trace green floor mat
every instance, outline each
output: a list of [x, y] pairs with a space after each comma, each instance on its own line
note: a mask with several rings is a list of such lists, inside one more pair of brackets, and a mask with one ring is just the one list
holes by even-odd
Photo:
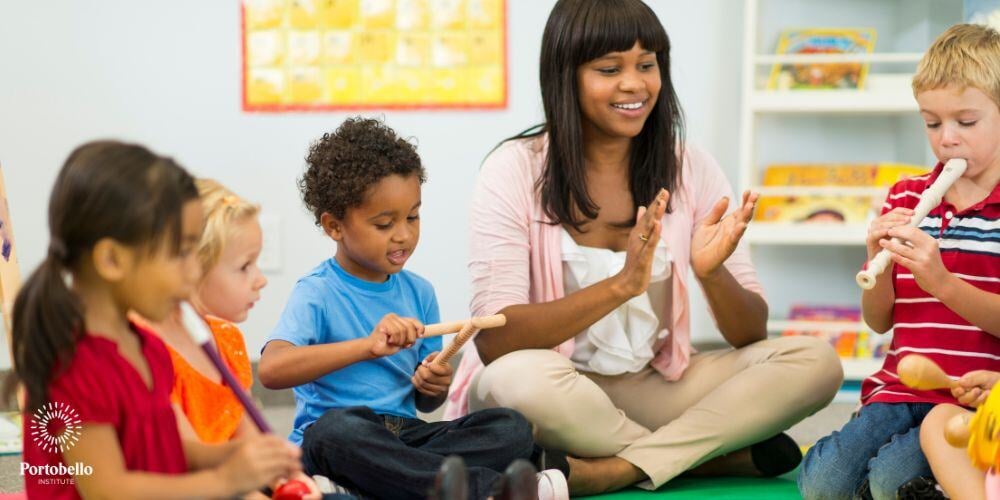
[[675, 500], [714, 499], [749, 500], [758, 499], [801, 499], [796, 484], [797, 469], [781, 477], [764, 479], [756, 478], [725, 478], [697, 479], [681, 478], [673, 480], [656, 491], [649, 491], [633, 488], [603, 495], [576, 498], [585, 499], [618, 500], [642, 500], [665, 499]]

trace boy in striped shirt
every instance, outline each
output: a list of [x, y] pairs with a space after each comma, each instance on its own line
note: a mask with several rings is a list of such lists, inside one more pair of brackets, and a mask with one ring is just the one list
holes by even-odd
[[[939, 162], [930, 174], [900, 181], [891, 188], [880, 216], [871, 223], [867, 239], [868, 261], [884, 248], [890, 251], [894, 265], [878, 277], [874, 289], [863, 291], [862, 306], [865, 322], [879, 334], [893, 329], [893, 341], [882, 368], [862, 383], [861, 410], [841, 430], [820, 440], [804, 458], [798, 489], [806, 499], [866, 497], [880, 499], [907, 498], [907, 492], [933, 475], [920, 446], [920, 425], [936, 403], [957, 403], [949, 390], [919, 391], [902, 385], [895, 370], [900, 358], [916, 352], [931, 358], [953, 378], [975, 385], [967, 373], [1000, 368], [1000, 237], [1000, 65], [1000, 35], [988, 26], [955, 25], [939, 36], [919, 63], [912, 85], [931, 147]], [[907, 225], [923, 191], [933, 183], [948, 160], [962, 157], [969, 164], [964, 174], [952, 185], [940, 203], [915, 227]]]

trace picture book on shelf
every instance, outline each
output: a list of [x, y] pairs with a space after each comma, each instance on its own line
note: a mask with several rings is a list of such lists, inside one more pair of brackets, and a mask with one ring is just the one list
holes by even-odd
[[[863, 89], [869, 67], [869, 63], [853, 62], [811, 62], [809, 63], [778, 63], [773, 66], [768, 83], [768, 90], [819, 89]], [[864, 54], [873, 52], [877, 32], [872, 28], [805, 28], [784, 30], [780, 36], [777, 48], [777, 55], [836, 54]]]
[[[853, 187], [882, 187], [886, 189], [905, 177], [924, 174], [929, 170], [922, 166], [894, 163], [872, 163], [868, 164], [776, 164], [766, 167], [762, 181], [762, 186], [830, 186]], [[846, 196], [824, 195], [782, 196], [761, 196], [753, 220], [761, 222], [794, 223], [830, 223], [863, 224], [880, 209], [885, 194], [878, 196]]]
[[[872, 359], [884, 357], [892, 336], [884, 335], [876, 335], [863, 328], [840, 331], [798, 329], [790, 329], [782, 332], [782, 336], [808, 335], [822, 339], [830, 343], [835, 349], [840, 357], [854, 359]], [[818, 305], [794, 304], [791, 309], [787, 319], [801, 321], [861, 322], [861, 313], [860, 308], [856, 306]]]

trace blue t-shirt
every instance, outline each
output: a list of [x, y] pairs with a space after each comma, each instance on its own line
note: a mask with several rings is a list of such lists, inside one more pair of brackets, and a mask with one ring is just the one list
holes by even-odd
[[[282, 340], [300, 346], [323, 344], [366, 338], [386, 314], [393, 313], [401, 317], [413, 317], [425, 324], [440, 322], [439, 311], [433, 287], [427, 280], [405, 270], [389, 276], [387, 281], [380, 283], [367, 282], [346, 272], [333, 257], [322, 263], [297, 282], [276, 327], [267, 341]], [[296, 412], [293, 431], [288, 439], [301, 445], [303, 431], [329, 409], [356, 406], [367, 406], [377, 413], [412, 418], [416, 418], [414, 388], [410, 380], [420, 362], [432, 352], [442, 350], [441, 336], [418, 340], [412, 348], [404, 349], [393, 355], [355, 363], [293, 389], [296, 399]]]

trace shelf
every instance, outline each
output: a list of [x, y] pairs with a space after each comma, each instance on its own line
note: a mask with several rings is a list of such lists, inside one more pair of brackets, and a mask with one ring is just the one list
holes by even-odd
[[918, 63], [924, 53], [915, 52], [913, 53], [883, 53], [861, 54], [801, 54], [783, 55], [765, 54], [757, 55], [754, 59], [755, 65], [788, 64], [812, 64], [858, 62], [869, 63]]
[[[849, 331], [870, 330], [864, 322], [860, 321], [815, 321], [793, 320], [768, 320], [767, 329], [770, 334], [788, 330], [807, 331], [814, 331], [834, 333]], [[868, 358], [863, 359], [841, 358], [845, 380], [860, 381], [873, 374], [882, 367], [883, 358], [874, 359]]]
[[787, 91], [755, 91], [750, 94], [749, 108], [756, 113], [851, 113], [855, 114], [874, 113], [909, 113], [918, 111], [918, 106], [912, 94], [904, 92], [852, 90], [791, 90]]
[[878, 187], [858, 186], [756, 186], [750, 189], [758, 193], [762, 196], [835, 196], [852, 197], [875, 196], [882, 198], [886, 196], [889, 186]]
[[881, 369], [884, 360], [883, 358], [869, 359], [861, 359], [841, 358], [844, 372], [844, 379], [849, 380], [860, 381], [865, 379]]
[[788, 330], [805, 331], [819, 331], [835, 333], [839, 332], [848, 331], [868, 330], [867, 325], [860, 321], [815, 321], [793, 320], [768, 320], [767, 325], [768, 332], [780, 332]]
[[808, 224], [751, 222], [744, 237], [746, 241], [752, 244], [792, 245], [845, 245], [864, 246], [867, 234], [867, 225], [850, 225], [831, 223], [827, 224], [821, 223]]

